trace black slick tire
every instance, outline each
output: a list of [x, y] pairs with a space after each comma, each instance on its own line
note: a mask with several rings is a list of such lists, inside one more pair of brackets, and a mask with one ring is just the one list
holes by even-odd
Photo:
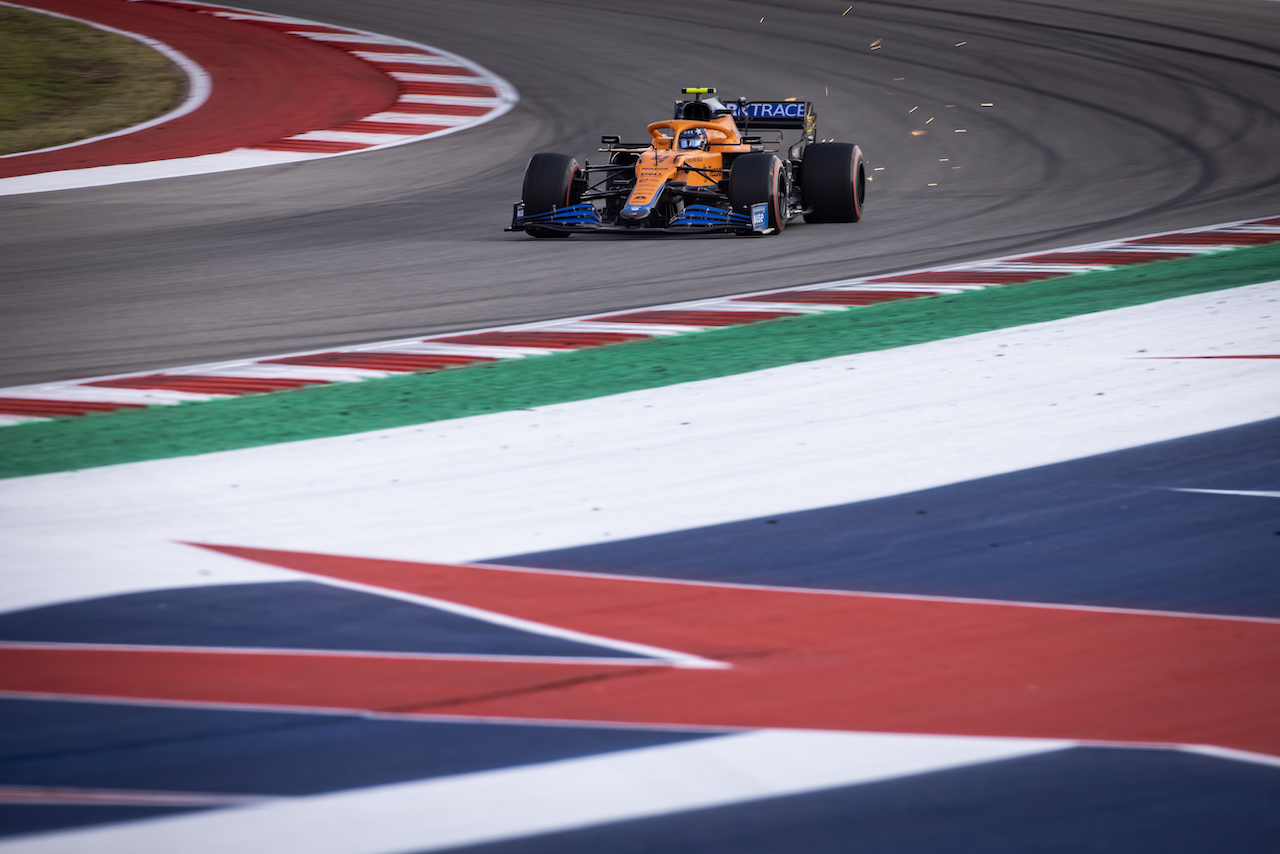
[[[575, 180], [582, 172], [575, 158], [568, 155], [553, 153], [540, 153], [533, 156], [526, 170], [522, 192], [525, 216], [549, 212], [554, 208], [562, 208], [577, 203], [574, 198]], [[539, 238], [564, 238], [570, 235], [566, 232], [560, 232], [538, 228], [528, 228], [526, 233]]]
[[809, 212], [805, 216], [806, 222], [856, 222], [861, 218], [866, 191], [866, 170], [862, 154], [858, 146], [848, 143], [831, 142], [810, 144], [804, 150], [800, 176], [802, 204]]
[[767, 203], [769, 214], [768, 227], [773, 228], [775, 234], [780, 233], [786, 225], [786, 179], [781, 160], [773, 154], [756, 152], [739, 155], [733, 162], [730, 172], [729, 202], [735, 212], [750, 214], [752, 206], [759, 203]]

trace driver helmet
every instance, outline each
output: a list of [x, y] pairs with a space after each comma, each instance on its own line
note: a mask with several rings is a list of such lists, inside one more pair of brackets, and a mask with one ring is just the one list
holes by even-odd
[[689, 128], [680, 132], [677, 145], [678, 149], [685, 150], [691, 149], [704, 150], [709, 150], [709, 138], [705, 129], [701, 128]]

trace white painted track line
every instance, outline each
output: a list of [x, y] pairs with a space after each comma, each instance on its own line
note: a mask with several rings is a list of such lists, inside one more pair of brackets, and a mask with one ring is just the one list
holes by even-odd
[[173, 854], [223, 854], [240, 851], [270, 851], [274, 854], [386, 854], [430, 851], [868, 783], [983, 763], [1038, 755], [1075, 746], [1069, 741], [773, 730], [764, 730], [595, 756], [323, 795], [207, 813], [44, 835], [0, 844], [4, 854], [132, 854], [164, 851]]

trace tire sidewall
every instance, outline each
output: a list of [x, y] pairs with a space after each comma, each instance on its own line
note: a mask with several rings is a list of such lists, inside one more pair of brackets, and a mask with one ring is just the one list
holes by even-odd
[[732, 209], [741, 213], [749, 213], [752, 205], [765, 202], [769, 205], [770, 226], [779, 234], [785, 226], [785, 220], [782, 216], [786, 189], [782, 162], [776, 155], [754, 151], [736, 158], [731, 168], [730, 181], [730, 201]]
[[849, 143], [814, 143], [806, 147], [801, 165], [801, 185], [802, 203], [809, 212], [805, 217], [807, 222], [856, 222], [861, 218], [866, 195], [864, 158], [859, 147]]

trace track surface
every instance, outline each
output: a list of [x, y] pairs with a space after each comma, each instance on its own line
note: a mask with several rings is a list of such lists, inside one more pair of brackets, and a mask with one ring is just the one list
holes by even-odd
[[[480, 130], [358, 157], [186, 179], [0, 199], [0, 255], [3, 259], [0, 383], [32, 382], [523, 321], [887, 271], [1273, 213], [1280, 194], [1280, 6], [1272, 2], [968, 3], [962, 13], [943, 3], [858, 3], [842, 18], [847, 2], [602, 4], [591, 2], [366, 2], [261, 0], [254, 7], [424, 41], [471, 58], [518, 85], [523, 99], [515, 111]], [[857, 225], [796, 226], [776, 240], [574, 238], [548, 242], [502, 233], [529, 154], [546, 149], [588, 156], [602, 131], [639, 138], [646, 122], [664, 117], [681, 85], [717, 85], [730, 96], [815, 98], [821, 136], [857, 141], [877, 167], [866, 220]]]

